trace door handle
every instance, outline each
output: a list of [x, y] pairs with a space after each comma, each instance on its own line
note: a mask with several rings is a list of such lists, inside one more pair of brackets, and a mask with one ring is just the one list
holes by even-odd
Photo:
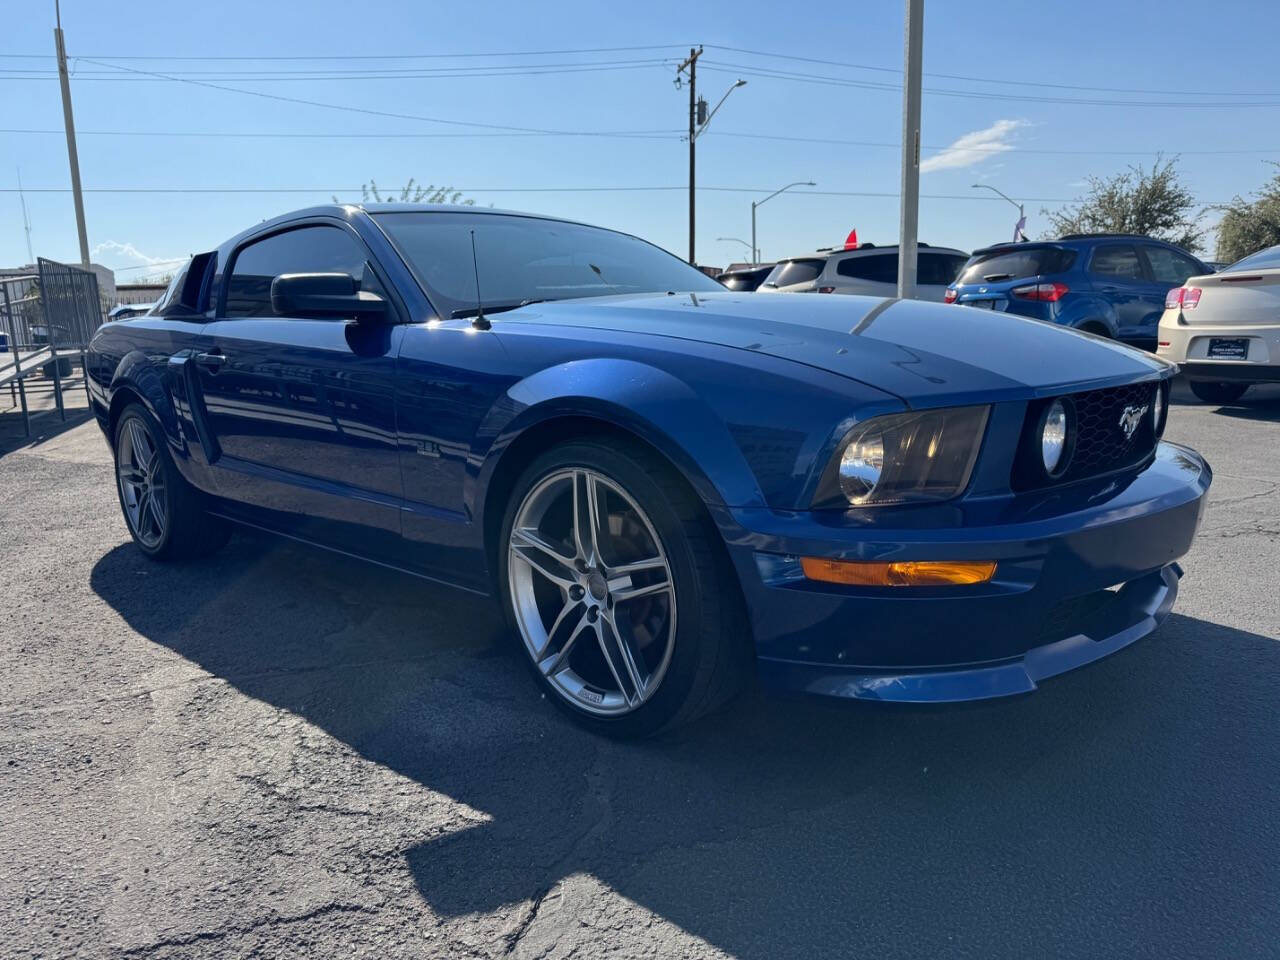
[[201, 353], [195, 355], [194, 359], [196, 363], [216, 373], [226, 362], [226, 356], [219, 350], [209, 352]]

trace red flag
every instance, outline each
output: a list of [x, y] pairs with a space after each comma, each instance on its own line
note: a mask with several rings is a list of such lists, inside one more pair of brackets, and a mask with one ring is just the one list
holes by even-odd
[[857, 232], [855, 227], [848, 235], [844, 244], [844, 249], [848, 250], [857, 249], [858, 245]]

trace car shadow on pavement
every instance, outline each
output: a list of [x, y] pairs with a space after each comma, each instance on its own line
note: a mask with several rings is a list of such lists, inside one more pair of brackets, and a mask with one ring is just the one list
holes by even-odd
[[[435, 913], [451, 919], [541, 898], [568, 877], [586, 874], [661, 918], [735, 956], [759, 958], [852, 955], [1086, 956], [1259, 955], [1274, 947], [1280, 912], [1274, 893], [1280, 883], [1280, 749], [1275, 710], [1280, 697], [1280, 643], [1261, 635], [1176, 615], [1154, 637], [1087, 669], [1052, 680], [1029, 697], [944, 709], [908, 709], [749, 698], [675, 737], [658, 742], [617, 743], [582, 732], [542, 698], [489, 601], [295, 545], [239, 534], [222, 554], [199, 564], [169, 567], [148, 563], [130, 544], [111, 550], [92, 569], [92, 588], [144, 638], [167, 647], [247, 695], [298, 715], [375, 762], [477, 811], [471, 825], [403, 850], [421, 895]], [[591, 906], [560, 897], [556, 909], [590, 915]]]

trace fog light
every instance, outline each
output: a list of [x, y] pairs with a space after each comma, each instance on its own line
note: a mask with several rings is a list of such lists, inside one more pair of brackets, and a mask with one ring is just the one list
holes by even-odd
[[1051, 477], [1056, 476], [1064, 465], [1068, 434], [1068, 420], [1066, 408], [1061, 400], [1055, 400], [1047, 410], [1041, 429], [1042, 460], [1046, 473]]
[[993, 578], [997, 565], [994, 561], [904, 561], [885, 563], [834, 560], [814, 557], [801, 557], [801, 567], [806, 577], [815, 581], [862, 586], [926, 586], [967, 585], [987, 582]]

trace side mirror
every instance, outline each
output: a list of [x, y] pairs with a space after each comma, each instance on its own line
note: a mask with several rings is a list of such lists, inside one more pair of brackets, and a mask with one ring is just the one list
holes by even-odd
[[278, 275], [271, 283], [270, 295], [272, 308], [277, 315], [291, 317], [336, 317], [351, 318], [363, 322], [384, 320], [389, 312], [387, 302], [377, 294], [359, 290], [356, 278], [344, 273], [301, 273]]

